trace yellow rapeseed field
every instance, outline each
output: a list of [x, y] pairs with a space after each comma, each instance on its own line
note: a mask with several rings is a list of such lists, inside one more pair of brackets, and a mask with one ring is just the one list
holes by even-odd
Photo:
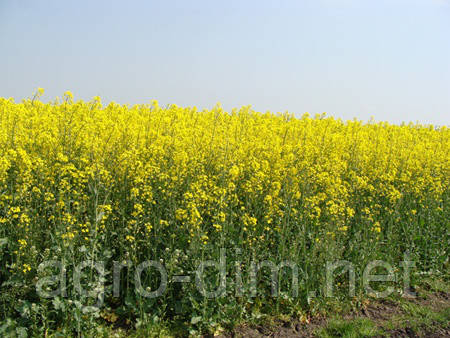
[[[306, 277], [301, 280], [300, 297], [270, 300], [271, 310], [264, 303], [229, 300], [214, 303], [197, 295], [193, 287], [183, 286], [186, 297], [181, 299], [179, 286], [170, 284], [164, 299], [142, 299], [130, 289], [134, 277], [124, 278], [121, 296], [105, 295], [108, 313], [122, 308], [122, 316], [131, 322], [151, 312], [163, 320], [190, 320], [193, 313], [206, 316], [207, 311], [246, 310], [235, 317], [243, 318], [254, 309], [266, 313], [281, 311], [277, 303], [292, 311], [314, 309], [314, 303], [302, 296], [322, 283], [321, 270], [328, 259], [347, 259], [358, 265], [373, 259], [384, 259], [394, 264], [408, 251], [420, 269], [442, 272], [448, 264], [450, 133], [449, 128], [414, 124], [394, 125], [384, 122], [345, 121], [324, 116], [259, 113], [246, 106], [226, 113], [219, 104], [209, 111], [172, 105], [162, 108], [155, 100], [148, 104], [129, 106], [112, 103], [103, 106], [98, 96], [89, 102], [75, 101], [69, 91], [61, 99], [48, 103], [40, 102], [39, 96], [17, 103], [10, 99], [0, 98], [0, 216], [2, 303], [2, 319], [13, 315], [16, 304], [36, 304], [28, 318], [38, 326], [55, 329], [65, 321], [85, 325], [102, 319], [97, 315], [77, 314], [72, 303], [39, 302], [35, 289], [36, 278], [44, 273], [38, 266], [45, 260], [63, 261], [71, 272], [71, 266], [84, 259], [99, 261], [130, 261], [136, 265], [146, 259], [161, 259], [170, 274], [189, 273], [200, 259], [218, 257], [219, 248], [229, 248], [229, 257], [238, 258], [245, 264], [255, 257], [274, 260], [291, 259], [298, 263]], [[148, 276], [149, 286], [159, 283], [154, 277]], [[69, 278], [68, 294], [76, 297]], [[91, 303], [79, 294], [80, 302]], [[137, 306], [131, 305], [129, 299], [135, 299]]]

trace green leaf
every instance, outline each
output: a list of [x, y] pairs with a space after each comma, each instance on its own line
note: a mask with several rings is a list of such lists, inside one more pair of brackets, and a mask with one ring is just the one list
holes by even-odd
[[65, 306], [64, 301], [63, 303], [59, 297], [55, 297], [57, 298], [54, 298], [52, 302], [56, 310], [60, 310], [64, 311], [65, 310]]
[[16, 329], [17, 337], [22, 338], [22, 337], [24, 338], [28, 337], [27, 330], [25, 327], [19, 327], [17, 328]]
[[200, 316], [194, 316], [196, 317], [192, 317], [191, 322], [191, 324], [195, 325], [195, 324], [199, 323], [202, 319], [202, 317]]

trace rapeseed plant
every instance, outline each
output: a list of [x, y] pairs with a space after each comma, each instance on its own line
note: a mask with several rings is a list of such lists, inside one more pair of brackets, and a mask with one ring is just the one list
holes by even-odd
[[[446, 127], [412, 124], [393, 125], [383, 122], [343, 121], [322, 115], [296, 118], [289, 114], [258, 113], [246, 107], [227, 113], [219, 106], [203, 111], [171, 105], [163, 109], [156, 100], [149, 104], [129, 106], [112, 103], [103, 106], [99, 97], [89, 102], [74, 101], [72, 93], [66, 92], [62, 98], [49, 103], [38, 101], [44, 90], [39, 88], [35, 98], [17, 103], [10, 99], [0, 98], [0, 237], [8, 240], [7, 247], [3, 247], [1, 276], [2, 290], [0, 321], [15, 315], [14, 301], [37, 302], [31, 287], [41, 261], [52, 259], [74, 264], [84, 259], [140, 262], [149, 259], [182, 264], [188, 272], [200, 258], [219, 256], [218, 247], [240, 248], [242, 265], [255, 257], [296, 261], [309, 277], [302, 280], [300, 295], [319, 287], [323, 281], [322, 268], [328, 259], [344, 259], [362, 265], [373, 259], [400, 260], [406, 249], [417, 261], [417, 269], [443, 271], [448, 264], [450, 148], [450, 130]], [[272, 313], [313, 309], [306, 297], [288, 300], [268, 300], [267, 304], [234, 300], [215, 302], [199, 297], [194, 288], [184, 287], [186, 298], [180, 301], [177, 286], [172, 286], [162, 302], [142, 299], [131, 290], [133, 280], [128, 277], [122, 284], [125, 291], [116, 299], [106, 297], [108, 305], [132, 321], [150, 311], [163, 320], [189, 321], [193, 312], [205, 318], [211, 313], [227, 311], [237, 318], [253, 311]], [[98, 322], [96, 316], [79, 315], [72, 303], [64, 305], [43, 301], [32, 317], [43, 325], [32, 330], [57, 330], [60, 326], [86, 328]], [[146, 276], [149, 285], [157, 283], [154, 277]], [[225, 326], [228, 318], [214, 317]], [[171, 256], [176, 250], [177, 258]]]

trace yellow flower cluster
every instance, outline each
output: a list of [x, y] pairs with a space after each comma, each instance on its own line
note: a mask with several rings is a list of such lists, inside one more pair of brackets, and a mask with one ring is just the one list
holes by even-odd
[[346, 236], [358, 224], [368, 236], [379, 236], [387, 232], [387, 224], [394, 223], [403, 215], [400, 209], [408, 205], [408, 217], [417, 217], [424, 212], [442, 212], [450, 175], [450, 132], [448, 128], [414, 124], [394, 125], [382, 122], [343, 121], [321, 115], [313, 118], [307, 115], [297, 118], [288, 114], [258, 113], [246, 107], [226, 113], [220, 106], [204, 111], [176, 106], [160, 107], [155, 100], [150, 104], [127, 106], [114, 103], [102, 105], [99, 97], [90, 102], [74, 101], [71, 93], [66, 93], [62, 99], [47, 104], [35, 99], [16, 103], [11, 99], [0, 98], [0, 224], [5, 224], [22, 241], [35, 244], [46, 239], [61, 238], [67, 245], [106, 238], [139, 245], [151, 245], [145, 239], [155, 237], [167, 239], [166, 244], [188, 243], [204, 245], [229, 238], [244, 245], [271, 245], [296, 233], [314, 232], [319, 238]]

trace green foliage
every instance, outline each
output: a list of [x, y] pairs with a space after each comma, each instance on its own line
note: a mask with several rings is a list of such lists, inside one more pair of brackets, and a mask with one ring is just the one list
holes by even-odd
[[356, 338], [361, 337], [371, 337], [380, 335], [382, 332], [371, 320], [367, 319], [343, 320], [338, 320], [336, 319], [329, 322], [325, 328], [320, 329], [317, 333], [318, 337], [326, 338], [331, 337]]

